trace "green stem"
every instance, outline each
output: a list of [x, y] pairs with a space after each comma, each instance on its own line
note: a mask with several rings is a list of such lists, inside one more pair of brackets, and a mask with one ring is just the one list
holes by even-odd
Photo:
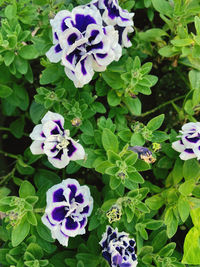
[[[0, 131], [7, 131], [12, 133], [10, 128], [2, 127], [0, 127]], [[23, 133], [24, 136], [29, 136], [29, 134]]]
[[6, 157], [15, 158], [13, 159], [18, 159], [19, 157], [19, 156], [9, 153], [5, 152], [1, 150], [0, 149], [0, 154], [2, 154]]
[[180, 96], [166, 102], [160, 105], [153, 109], [141, 114], [140, 116], [139, 114], [139, 117], [143, 117], [155, 112], [161, 108], [170, 104], [172, 104], [172, 103], [182, 99], [185, 98], [185, 94], [184, 96]]
[[14, 175], [16, 167], [14, 167], [11, 172], [6, 175], [2, 177], [0, 177], [1, 178], [3, 179], [0, 181], [0, 185], [4, 184], [5, 182], [5, 184], [8, 183], [8, 182]]

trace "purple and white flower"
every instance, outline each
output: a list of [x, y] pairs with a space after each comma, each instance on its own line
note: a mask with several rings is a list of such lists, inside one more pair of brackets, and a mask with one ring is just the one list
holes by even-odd
[[119, 44], [123, 47], [129, 47], [132, 45], [128, 37], [128, 34], [133, 32], [134, 31], [133, 26], [133, 19], [134, 13], [130, 13], [126, 10], [123, 10], [119, 5], [118, 0], [94, 0], [88, 5], [95, 5], [100, 11], [101, 12], [103, 21], [105, 25], [113, 25], [116, 30], [118, 31], [119, 35]]
[[111, 267], [136, 267], [138, 262], [137, 261], [137, 257], [135, 253], [135, 246], [136, 244], [134, 239], [129, 237], [128, 233], [124, 232], [118, 232], [118, 231], [117, 227], [114, 231], [113, 227], [107, 226], [106, 231], [103, 235], [100, 244], [103, 249], [102, 254], [104, 258], [108, 261]]
[[190, 122], [188, 123], [187, 123], [182, 126], [182, 130], [180, 131], [181, 135], [179, 136], [181, 139], [172, 143], [172, 148], [177, 151], [181, 153], [180, 156], [180, 157], [182, 160], [186, 160], [194, 158], [198, 158], [196, 159], [200, 160], [200, 122]]
[[87, 217], [90, 216], [93, 208], [93, 198], [91, 197], [89, 188], [85, 185], [81, 187], [77, 180], [69, 178], [62, 181], [62, 183], [55, 185], [48, 190], [46, 196], [47, 205], [45, 211], [45, 213], [42, 217], [42, 221], [51, 231], [52, 237], [58, 240], [60, 244], [64, 246], [68, 246], [68, 241], [69, 237], [73, 237], [85, 234], [85, 227], [87, 223]]
[[31, 152], [34, 154], [46, 154], [50, 163], [57, 168], [63, 168], [69, 164], [70, 160], [80, 160], [85, 158], [85, 152], [81, 144], [71, 138], [70, 135], [69, 130], [64, 130], [64, 118], [59, 114], [48, 111], [41, 121], [41, 124], [35, 126], [30, 136], [32, 140], [34, 140], [30, 147]]
[[94, 71], [104, 71], [109, 64], [114, 60], [118, 61], [122, 53], [122, 48], [118, 42], [119, 38], [118, 31], [111, 25], [105, 26], [103, 23], [102, 17], [99, 11], [95, 5], [86, 6], [86, 5], [74, 8], [71, 12], [66, 10], [59, 11], [54, 19], [50, 21], [53, 33], [53, 41], [54, 45], [46, 54], [51, 62], [58, 62], [61, 60], [65, 68], [65, 73], [74, 83], [76, 87], [81, 87], [90, 82], [94, 74]]

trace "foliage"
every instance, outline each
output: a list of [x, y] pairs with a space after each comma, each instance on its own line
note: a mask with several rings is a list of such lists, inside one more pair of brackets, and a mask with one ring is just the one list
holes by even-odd
[[[177, 152], [173, 150], [171, 144], [177, 140], [178, 132], [184, 123], [190, 121], [195, 122], [199, 120], [200, 97], [200, 6], [199, 0], [136, 0], [124, 0], [118, 1], [122, 7], [134, 13], [134, 33], [129, 34], [133, 46], [123, 50], [123, 55], [119, 61], [111, 63], [104, 72], [94, 74], [93, 80], [82, 88], [76, 88], [71, 80], [67, 78], [60, 63], [51, 63], [45, 55], [52, 45], [52, 35], [49, 20], [59, 11], [64, 9], [71, 10], [76, 6], [86, 4], [88, 0], [35, 0], [31, 1], [1, 0], [0, 5], [1, 26], [0, 31], [0, 74], [1, 141], [0, 154], [1, 158], [0, 197], [0, 265], [5, 266], [39, 266], [102, 267], [109, 266], [101, 254], [100, 240], [108, 224], [130, 234], [136, 241], [136, 251], [138, 259], [138, 267], [163, 267], [200, 266], [200, 247], [199, 243], [200, 233], [200, 166], [197, 159], [182, 161]], [[94, 208], [92, 214], [88, 219], [87, 235], [70, 238], [68, 247], [64, 248], [52, 238], [49, 229], [40, 221], [46, 206], [46, 190], [69, 177], [76, 178], [81, 185], [88, 185], [94, 200]], [[28, 136], [35, 124], [39, 123], [48, 110], [61, 114], [65, 120], [65, 129], [69, 129], [72, 137], [79, 140], [88, 155], [84, 160], [72, 161], [64, 170], [56, 170], [43, 155], [33, 155], [30, 150], [31, 141]], [[152, 164], [144, 161], [138, 154], [130, 150], [129, 146], [144, 146], [151, 150], [156, 161]], [[116, 205], [120, 210], [120, 217], [112, 222], [109, 211]]]

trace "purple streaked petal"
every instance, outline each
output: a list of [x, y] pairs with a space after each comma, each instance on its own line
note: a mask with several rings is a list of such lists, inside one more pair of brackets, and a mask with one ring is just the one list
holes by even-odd
[[69, 202], [71, 203], [73, 198], [74, 198], [77, 191], [77, 189], [76, 185], [72, 184], [70, 184], [69, 183], [68, 188], [70, 188], [71, 191], [69, 197]]
[[103, 47], [103, 42], [102, 41], [97, 44], [89, 46], [86, 48], [87, 52], [94, 51], [92, 50], [102, 49]]
[[84, 32], [89, 24], [96, 24], [96, 23], [95, 19], [91, 16], [90, 15], [86, 15], [86, 16], [82, 14], [76, 14], [75, 19], [76, 23], [74, 24], [73, 22], [73, 26], [79, 30], [80, 32]]
[[51, 223], [48, 216], [46, 216], [47, 221], [48, 221], [51, 226], [55, 226], [56, 224]]
[[71, 217], [67, 217], [66, 220], [65, 224], [65, 228], [68, 230], [76, 230], [78, 227], [79, 226], [77, 222], [72, 219]]
[[82, 194], [78, 194], [80, 195], [75, 196], [75, 202], [82, 204], [84, 202], [84, 198]]
[[67, 150], [65, 149], [61, 149], [57, 155], [53, 157], [50, 157], [49, 155], [48, 159], [51, 164], [55, 167], [60, 169], [66, 167], [69, 163], [69, 158], [67, 154]]
[[103, 251], [102, 254], [103, 257], [107, 260], [110, 265], [111, 265], [111, 254], [106, 251]]
[[54, 46], [55, 53], [60, 53], [62, 51], [62, 47], [61, 49], [60, 44], [56, 44], [58, 45]]
[[84, 217], [82, 221], [78, 222], [80, 223], [80, 228], [82, 228], [86, 225], [87, 221], [85, 217]]
[[87, 214], [89, 211], [89, 205], [88, 205], [84, 207], [82, 212], [79, 213], [81, 214]]
[[71, 140], [67, 140], [69, 141], [69, 145], [67, 146], [68, 152], [68, 156], [71, 157], [77, 149], [73, 144]]
[[65, 217], [66, 213], [67, 213], [65, 209], [66, 206], [62, 206], [54, 208], [51, 215], [54, 220], [57, 221], [62, 221]]
[[66, 201], [66, 200], [63, 194], [64, 190], [61, 188], [59, 189], [57, 189], [53, 194], [53, 202], [59, 202]]
[[75, 43], [75, 41], [80, 37], [75, 33], [73, 33], [69, 35], [67, 41], [69, 45], [73, 45], [71, 44]]
[[122, 261], [122, 256], [119, 254], [115, 255], [114, 255], [112, 259], [113, 264], [117, 265], [115, 266], [121, 265]]

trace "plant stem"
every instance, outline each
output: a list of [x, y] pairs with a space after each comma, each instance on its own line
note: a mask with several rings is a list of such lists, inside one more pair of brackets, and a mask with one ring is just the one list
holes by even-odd
[[141, 114], [142, 115], [137, 116], [139, 117], [143, 117], [155, 112], [161, 108], [170, 104], [172, 104], [172, 103], [182, 99], [185, 98], [185, 94], [184, 96], [180, 96], [166, 102], [160, 105], [153, 109]]
[[[0, 131], [7, 131], [12, 133], [10, 128], [2, 127], [0, 127]], [[29, 134], [23, 133], [24, 136], [29, 136]]]
[[6, 175], [2, 177], [0, 177], [1, 178], [3, 179], [0, 181], [0, 185], [4, 184], [5, 183], [6, 184], [10, 179], [11, 178], [14, 176], [15, 171], [16, 167], [14, 167], [11, 172], [10, 172]]
[[2, 154], [6, 157], [15, 158], [13, 159], [17, 159], [20, 158], [16, 155], [2, 151], [3, 150], [0, 150], [0, 154]]

